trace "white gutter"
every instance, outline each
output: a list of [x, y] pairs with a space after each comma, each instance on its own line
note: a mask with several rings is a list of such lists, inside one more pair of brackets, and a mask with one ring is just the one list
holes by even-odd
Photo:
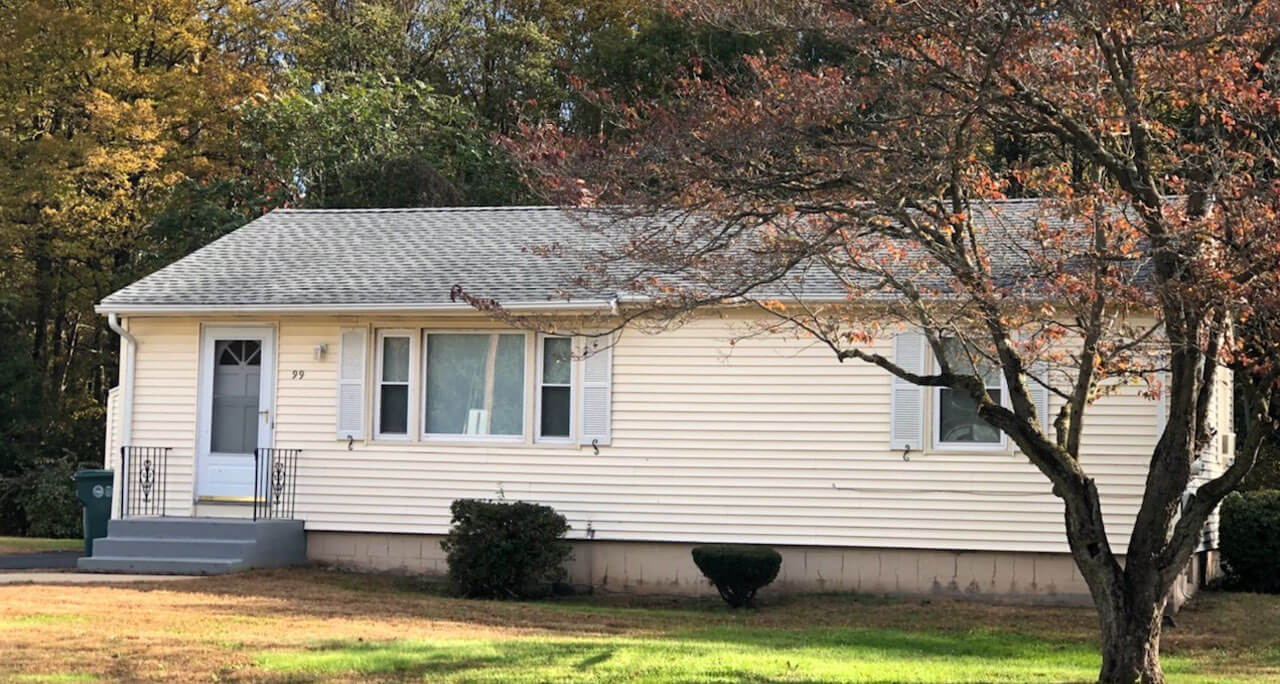
[[[131, 444], [131, 438], [134, 401], [134, 381], [136, 361], [137, 340], [128, 330], [121, 326], [119, 316], [115, 313], [110, 313], [107, 320], [109, 328], [120, 336], [122, 356], [120, 366], [118, 385], [123, 388], [120, 399], [123, 403], [121, 410], [121, 423], [120, 446], [127, 446]], [[124, 503], [120, 495], [125, 491], [121, 484], [126, 476], [121, 462], [117, 468], [113, 483], [113, 488], [117, 495], [113, 497], [113, 510], [111, 514], [113, 518], [123, 514]]]
[[[180, 304], [118, 304], [100, 303], [95, 306], [95, 311], [100, 314], [139, 315], [228, 314], [351, 314], [374, 313], [419, 314], [448, 313], [482, 313], [466, 302], [443, 303], [337, 304], [216, 304], [202, 305]], [[501, 305], [505, 311], [516, 313], [527, 312], [589, 312], [608, 311], [616, 315], [620, 305], [650, 304], [654, 298], [644, 295], [616, 295], [607, 299], [595, 299], [519, 302]], [[823, 304], [845, 303], [849, 301], [845, 295], [824, 295], [808, 297], [784, 296], [758, 299]], [[721, 305], [734, 305], [750, 303], [750, 298], [738, 297], [722, 300]]]
[[[101, 303], [95, 306], [96, 313], [112, 315], [148, 314], [193, 314], [318, 313], [354, 314], [365, 313], [458, 313], [479, 312], [472, 305], [462, 302], [428, 304], [225, 304], [203, 305], [165, 304], [115, 304]], [[567, 311], [610, 311], [614, 305], [614, 299], [528, 302], [504, 304], [503, 309], [510, 312]]]
[[120, 370], [119, 384], [122, 388], [122, 413], [121, 446], [128, 446], [131, 442], [134, 384], [134, 371], [136, 359], [137, 340], [129, 331], [121, 326], [119, 317], [117, 313], [108, 313], [108, 326], [121, 337], [123, 355]]

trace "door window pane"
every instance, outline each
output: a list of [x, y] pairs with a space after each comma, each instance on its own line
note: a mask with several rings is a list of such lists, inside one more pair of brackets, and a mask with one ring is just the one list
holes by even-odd
[[523, 416], [525, 335], [521, 334], [482, 334], [431, 334], [427, 336], [426, 365], [426, 432], [436, 434], [497, 435], [520, 435], [523, 431]]
[[216, 364], [213, 370], [213, 376], [210, 436], [210, 450], [215, 453], [252, 453], [257, 447], [258, 435], [260, 372], [260, 341], [221, 340], [215, 343]]
[[255, 340], [243, 341], [244, 361], [246, 365], [257, 366], [261, 366], [261, 343]]

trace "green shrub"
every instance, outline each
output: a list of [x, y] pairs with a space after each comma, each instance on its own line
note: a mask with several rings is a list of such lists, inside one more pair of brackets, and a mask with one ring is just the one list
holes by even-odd
[[570, 528], [563, 516], [546, 506], [522, 502], [501, 502], [461, 499], [452, 503], [452, 528], [440, 545], [447, 555], [449, 576], [458, 591], [467, 597], [525, 598], [546, 594], [549, 588], [567, 579], [564, 563], [571, 557], [572, 548], [562, 537]]
[[76, 496], [72, 477], [76, 469], [74, 463], [53, 459], [42, 459], [34, 464], [33, 468], [18, 479], [19, 487], [13, 498], [26, 519], [25, 535], [35, 537], [74, 538], [82, 535], [82, 508]]
[[1280, 446], [1275, 438], [1265, 440], [1259, 450], [1255, 464], [1240, 485], [1240, 491], [1257, 490], [1280, 489]]
[[1280, 593], [1280, 489], [1233, 493], [1224, 501], [1221, 511], [1220, 547], [1228, 586], [1241, 590], [1274, 593]]
[[733, 608], [751, 605], [758, 590], [772, 582], [779, 572], [782, 560], [780, 554], [771, 547], [752, 545], [705, 545], [692, 548], [693, 560], [702, 573], [715, 585], [722, 598]]

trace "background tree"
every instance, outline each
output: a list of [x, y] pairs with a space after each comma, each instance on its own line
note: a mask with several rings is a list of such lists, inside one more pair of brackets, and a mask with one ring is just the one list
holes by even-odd
[[[638, 301], [627, 321], [676, 321], [700, 307], [731, 301], [753, 303], [772, 317], [768, 328], [796, 331], [829, 345], [838, 358], [873, 363], [906, 382], [960, 392], [1046, 476], [1063, 505], [1068, 543], [1099, 611], [1103, 651], [1102, 682], [1164, 681], [1158, 658], [1161, 618], [1170, 587], [1195, 550], [1207, 518], [1248, 473], [1272, 424], [1280, 344], [1280, 182], [1276, 179], [1280, 2], [905, 2], [810, 1], [794, 3], [690, 3], [688, 16], [751, 35], [801, 36], [821, 49], [821, 59], [806, 59], [791, 43], [749, 59], [750, 71], [707, 80], [694, 69], [675, 82], [679, 96], [663, 103], [618, 101], [609, 112], [617, 132], [609, 138], [567, 136], [559, 124], [528, 128], [514, 146], [547, 193], [564, 204], [627, 207], [588, 215], [607, 246], [585, 256], [595, 265], [588, 281]], [[1081, 437], [1094, 400], [1131, 382], [1167, 399], [1167, 425], [1151, 455], [1144, 495], [1122, 560], [1113, 549]], [[1190, 487], [1200, 456], [1215, 449], [1210, 406], [1219, 374], [1233, 371], [1251, 410], [1233, 465], [1198, 489]], [[899, 326], [921, 330], [939, 363], [933, 371], [900, 366], [869, 345]], [[822, 305], [795, 301], [807, 282], [826, 279], [842, 286], [848, 301]], [[1062, 408], [1044, 430], [1031, 393], [1047, 383]], [[1012, 192], [1041, 199], [1029, 217], [992, 204]], [[998, 371], [1008, 397], [993, 398], [980, 370]], [[471, 297], [473, 304], [502, 314], [500, 304]]]
[[318, 85], [248, 102], [243, 107], [247, 157], [260, 163], [259, 176], [267, 186], [279, 188], [282, 202], [298, 206], [326, 208], [497, 205], [517, 203], [527, 195], [506, 153], [489, 139], [489, 133], [457, 97], [438, 95], [428, 84], [368, 77], [333, 87]]
[[[0, 3], [0, 251], [0, 325], [5, 347], [0, 394], [0, 520], [8, 530], [39, 520], [45, 533], [75, 532], [77, 523], [65, 477], [77, 463], [100, 460], [102, 407], [113, 376], [115, 340], [91, 309], [94, 302], [122, 283], [148, 251], [144, 246], [150, 216], [177, 186], [221, 175], [235, 165], [235, 104], [267, 87], [279, 37], [297, 17], [296, 8], [286, 1], [194, 0], [97, 2], [25, 0]], [[38, 516], [28, 509], [42, 478], [55, 478], [69, 505], [45, 507]]]
[[0, 340], [11, 353], [0, 359], [0, 533], [76, 534], [80, 514], [65, 479], [75, 468], [101, 459], [106, 392], [115, 384], [117, 340], [91, 306], [109, 292], [208, 243], [276, 206], [345, 207], [528, 203], [531, 195], [493, 134], [514, 129], [521, 117], [551, 117], [563, 129], [604, 131], [603, 111], [572, 75], [577, 72], [646, 100], [675, 97], [666, 77], [673, 65], [699, 59], [708, 75], [743, 70], [737, 57], [771, 42], [694, 24], [659, 7], [624, 0], [594, 0], [586, 3], [453, 0], [127, 0], [116, 2], [0, 0], [0, 250]]
[[559, 117], [571, 96], [567, 89], [572, 68], [603, 45], [632, 41], [657, 12], [630, 0], [592, 0], [585, 2], [498, 0], [321, 0], [316, 18], [299, 41], [298, 68], [333, 87], [346, 78], [363, 74], [431, 84], [439, 94], [457, 96], [489, 130], [509, 132], [522, 114], [534, 112]]

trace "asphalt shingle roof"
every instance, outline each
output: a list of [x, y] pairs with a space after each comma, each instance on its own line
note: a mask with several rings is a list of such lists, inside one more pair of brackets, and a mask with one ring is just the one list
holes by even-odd
[[367, 305], [436, 305], [449, 303], [451, 290], [457, 283], [474, 292], [503, 301], [525, 303], [564, 300], [566, 293], [576, 299], [606, 298], [610, 294], [565, 288], [583, 271], [578, 257], [536, 255], [528, 249], [546, 246], [576, 234], [588, 235], [573, 218], [553, 206], [498, 208], [335, 210], [275, 210], [164, 268], [106, 297], [99, 306], [104, 310], [139, 305], [204, 306]]
[[[508, 306], [585, 300], [604, 303], [615, 295], [610, 291], [593, 291], [572, 285], [587, 269], [588, 256], [605, 235], [584, 229], [579, 219], [556, 207], [503, 207], [497, 208], [305, 210], [285, 209], [273, 211], [166, 267], [106, 297], [99, 305], [101, 311], [124, 311], [135, 307], [184, 308], [284, 308], [433, 307], [451, 304], [450, 290], [458, 284], [474, 295], [493, 298]], [[1037, 201], [1016, 200], [986, 205], [973, 216], [987, 227], [990, 238], [987, 248], [997, 269], [1016, 279], [1026, 258], [1026, 227], [1037, 221], [1060, 222]], [[807, 297], [844, 296], [845, 290], [821, 266], [796, 277], [798, 287], [786, 286], [786, 292]], [[535, 253], [553, 245], [568, 246], [551, 254]]]

